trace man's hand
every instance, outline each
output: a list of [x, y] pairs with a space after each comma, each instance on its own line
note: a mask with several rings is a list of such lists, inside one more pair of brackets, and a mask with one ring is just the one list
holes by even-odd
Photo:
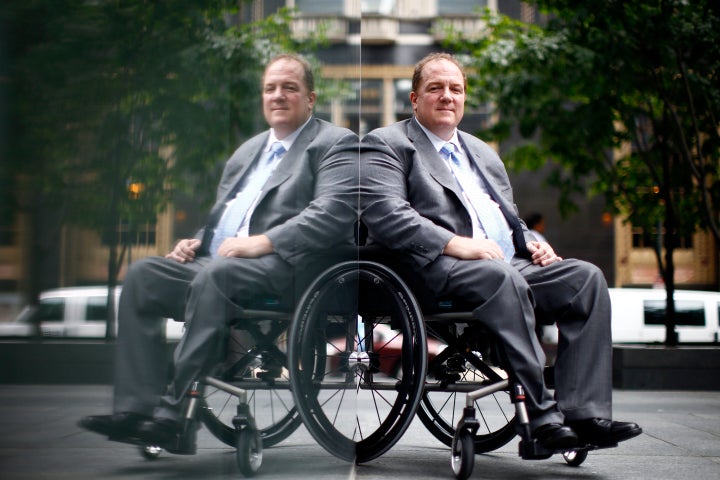
[[503, 251], [495, 241], [487, 239], [478, 239], [465, 237], [455, 236], [448, 243], [445, 247], [443, 254], [466, 260], [485, 259], [504, 259]]
[[544, 242], [530, 241], [532, 242], [527, 242], [526, 246], [532, 255], [531, 258], [533, 263], [537, 265], [546, 266], [562, 260], [562, 257], [557, 256], [552, 248], [548, 243]]
[[166, 255], [166, 258], [172, 259], [180, 263], [185, 263], [194, 261], [196, 252], [201, 244], [201, 240], [192, 238], [194, 239], [184, 239], [179, 241], [171, 252]]
[[248, 237], [233, 237], [225, 239], [218, 248], [217, 256], [233, 257], [254, 258], [269, 254], [273, 252], [274, 248], [269, 238], [265, 235], [256, 235]]

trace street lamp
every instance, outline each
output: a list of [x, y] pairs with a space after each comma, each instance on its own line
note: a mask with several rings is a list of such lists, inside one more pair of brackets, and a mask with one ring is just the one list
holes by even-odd
[[[145, 187], [143, 183], [128, 181], [128, 196], [131, 201], [138, 201], [140, 194], [144, 191]], [[133, 239], [131, 238], [133, 233], [132, 210], [132, 206], [128, 213], [128, 221], [127, 242], [128, 264], [128, 268], [132, 261], [131, 251]]]

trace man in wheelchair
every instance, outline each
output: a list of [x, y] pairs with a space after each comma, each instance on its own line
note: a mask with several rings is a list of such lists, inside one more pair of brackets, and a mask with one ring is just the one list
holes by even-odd
[[[258, 296], [302, 291], [300, 276], [309, 276], [323, 264], [311, 259], [327, 257], [327, 251], [342, 245], [353, 245], [352, 226], [357, 219], [356, 200], [358, 135], [312, 116], [316, 96], [311, 68], [304, 58], [282, 54], [268, 62], [262, 77], [262, 110], [270, 129], [244, 142], [225, 165], [208, 222], [195, 238], [182, 240], [164, 257], [150, 257], [134, 263], [128, 271], [119, 303], [119, 320], [112, 415], [87, 416], [79, 422], [82, 427], [117, 441], [155, 445], [175, 453], [194, 453], [194, 442], [179, 442], [183, 404], [191, 385], [222, 360], [229, 322]], [[185, 321], [186, 331], [175, 351], [172, 382], [167, 387], [168, 369], [164, 356], [163, 316]]]
[[[642, 433], [638, 424], [612, 421], [610, 301], [606, 282], [600, 269], [586, 262], [558, 257], [548, 243], [536, 241], [518, 215], [507, 173], [497, 154], [484, 142], [456, 128], [463, 116], [467, 81], [461, 64], [450, 54], [431, 54], [416, 65], [410, 95], [414, 117], [366, 134], [361, 143], [361, 217], [369, 232], [369, 243], [378, 243], [398, 253], [438, 297], [453, 297], [465, 304], [475, 305], [472, 316], [499, 338], [514, 379], [524, 387], [532, 437], [547, 450], [559, 450], [588, 445], [608, 448]], [[559, 330], [558, 356], [555, 365], [555, 396], [542, 381], [545, 357], [535, 333], [536, 315], [556, 320]]]

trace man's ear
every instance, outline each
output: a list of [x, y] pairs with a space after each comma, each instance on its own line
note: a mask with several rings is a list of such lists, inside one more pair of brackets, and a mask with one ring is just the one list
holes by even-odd
[[417, 98], [417, 94], [413, 91], [411, 91], [409, 95], [409, 96], [413, 110], [414, 111], [416, 107]]
[[309, 106], [311, 110], [314, 106], [316, 102], [316, 93], [317, 92], [313, 91], [309, 93]]

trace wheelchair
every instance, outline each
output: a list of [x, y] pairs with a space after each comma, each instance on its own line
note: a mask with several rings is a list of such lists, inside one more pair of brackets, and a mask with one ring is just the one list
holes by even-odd
[[[359, 463], [368, 462], [388, 451], [401, 437], [416, 414], [431, 434], [450, 448], [453, 473], [460, 479], [467, 478], [473, 470], [474, 455], [495, 450], [507, 444], [520, 434], [520, 455], [525, 459], [544, 459], [560, 452], [570, 466], [582, 464], [592, 446], [557, 452], [545, 450], [531, 438], [523, 389], [503, 367], [502, 351], [488, 332], [471, 319], [472, 307], [437, 298], [415, 280], [412, 273], [394, 260], [391, 252], [362, 247], [359, 259], [340, 263], [328, 269], [311, 284], [299, 302], [290, 330], [288, 352], [289, 377], [296, 407], [302, 422], [317, 442], [336, 457]], [[446, 347], [439, 352], [428, 352], [428, 339], [440, 340]]]
[[[226, 358], [211, 374], [199, 380], [189, 393], [184, 417], [187, 431], [196, 430], [198, 420], [220, 441], [236, 449], [236, 459], [240, 472], [246, 476], [254, 476], [262, 464], [262, 451], [285, 439], [303, 424], [320, 445], [337, 457], [350, 462], [364, 463], [378, 457], [391, 448], [407, 429], [421, 401], [427, 354], [426, 338], [415, 297], [396, 274], [379, 264], [358, 263], [356, 250], [338, 253], [339, 261], [316, 278], [293, 309], [274, 296], [243, 310], [242, 319], [231, 329]], [[160, 448], [144, 445], [143, 453], [148, 459], [159, 455]], [[369, 408], [362, 413], [360, 406]]]

